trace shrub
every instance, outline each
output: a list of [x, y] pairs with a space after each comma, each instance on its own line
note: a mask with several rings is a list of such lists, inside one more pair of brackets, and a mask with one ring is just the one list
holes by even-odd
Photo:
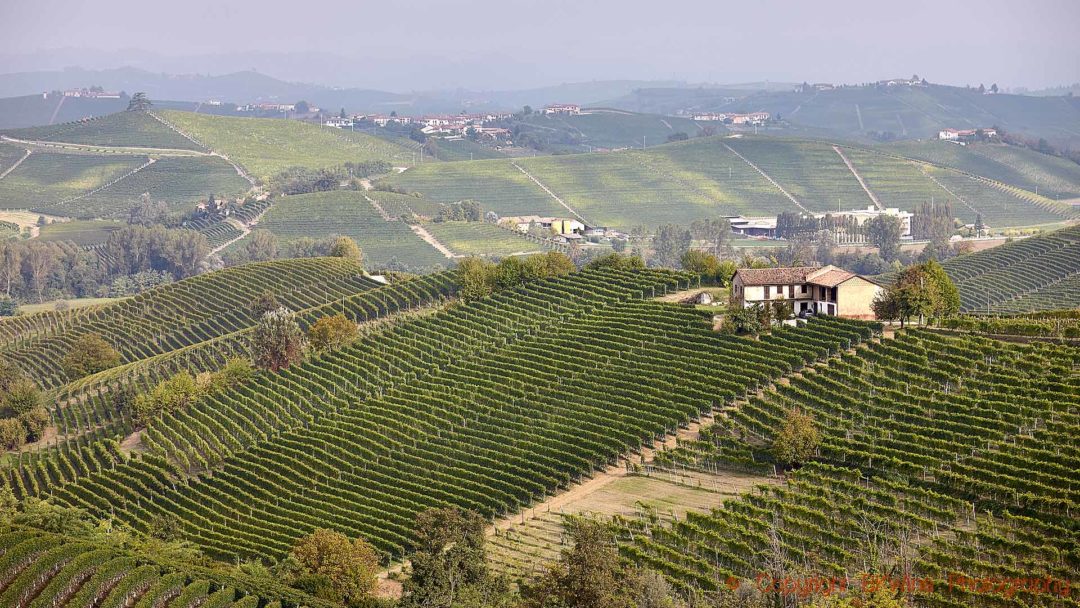
[[65, 373], [72, 379], [80, 378], [118, 365], [121, 359], [119, 353], [98, 334], [91, 333], [83, 335], [76, 339], [71, 349], [65, 357], [62, 364]]
[[311, 347], [316, 350], [334, 350], [352, 341], [357, 335], [357, 325], [342, 314], [336, 315], [323, 317], [317, 320], [308, 330], [308, 341]]

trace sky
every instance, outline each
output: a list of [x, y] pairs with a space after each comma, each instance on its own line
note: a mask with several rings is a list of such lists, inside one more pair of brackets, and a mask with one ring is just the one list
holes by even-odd
[[78, 66], [97, 69], [129, 65], [162, 72], [217, 74], [249, 68], [286, 80], [398, 91], [456, 88], [494, 90], [529, 88], [568, 82], [617, 79], [676, 80], [695, 83], [802, 82], [856, 83], [916, 74], [938, 83], [1037, 88], [1080, 82], [1080, 0], [905, 0], [901, 2], [838, 0], [666, 0], [322, 0], [316, 3], [273, 0], [187, 0], [165, 4], [134, 0], [3, 0], [0, 4], [0, 73]]

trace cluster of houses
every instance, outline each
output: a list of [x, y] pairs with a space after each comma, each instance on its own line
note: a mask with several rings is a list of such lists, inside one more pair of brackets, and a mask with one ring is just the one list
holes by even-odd
[[554, 241], [562, 243], [580, 242], [591, 239], [625, 239], [627, 235], [611, 228], [599, 226], [587, 226], [581, 221], [569, 218], [547, 217], [532, 215], [524, 216], [505, 216], [498, 221], [503, 226], [526, 234], [535, 229], [541, 229], [551, 234]]
[[735, 113], [725, 112], [721, 113], [713, 112], [701, 112], [692, 114], [691, 120], [707, 122], [713, 121], [736, 125], [761, 125], [765, 123], [769, 120], [770, 116], [769, 112], [759, 111], [760, 112], [742, 113]]
[[[296, 112], [296, 105], [287, 103], [255, 103], [253, 104], [237, 105], [237, 111], [244, 112]], [[309, 106], [308, 111], [313, 113], [317, 113], [321, 111], [319, 107]], [[207, 102], [212, 104], [214, 102]]]
[[573, 104], [551, 104], [542, 109], [542, 113], [546, 115], [579, 115], [582, 113], [579, 105]]
[[[899, 218], [901, 225], [901, 238], [910, 240], [912, 236], [912, 223], [913, 213], [895, 208], [879, 209], [873, 206], [869, 206], [864, 209], [860, 209], [813, 214], [813, 217], [820, 219], [828, 216], [838, 219], [851, 218], [859, 226], [879, 216], [890, 216]], [[777, 237], [777, 217], [748, 218], [740, 216], [728, 218], [733, 232], [747, 237], [772, 239]]]
[[[102, 99], [119, 99], [123, 96], [121, 92], [113, 92], [101, 90], [99, 87], [64, 90], [62, 93], [64, 97], [79, 98]], [[47, 97], [47, 94], [42, 96]]]
[[940, 140], [964, 144], [981, 139], [995, 139], [998, 135], [996, 129], [992, 128], [962, 129], [946, 128], [939, 131], [938, 138]]

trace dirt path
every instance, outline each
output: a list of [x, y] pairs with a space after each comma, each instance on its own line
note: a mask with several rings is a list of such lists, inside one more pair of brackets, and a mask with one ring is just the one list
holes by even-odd
[[414, 224], [409, 227], [416, 235], [432, 246], [449, 259], [460, 257], [439, 241], [428, 231], [423, 226], [416, 224]]
[[806, 213], [811, 214], [811, 212], [805, 207], [791, 194], [787, 191], [777, 182], [770, 176], [755, 164], [724, 142], [723, 146], [756, 171], [767, 180], [792, 202], [801, 210]]
[[0, 174], [0, 181], [12, 172], [28, 158], [32, 153], [30, 149], [27, 149], [23, 157], [18, 160], [10, 167], [1, 173]]
[[133, 452], [142, 452], [146, 451], [145, 445], [143, 443], [143, 430], [138, 430], [130, 434], [123, 439], [120, 444], [120, 450], [126, 454], [130, 454]]
[[156, 163], [158, 159], [152, 158], [148, 158], [147, 162], [132, 170], [127, 173], [116, 178], [105, 184], [94, 189], [58, 202], [57, 205], [66, 205], [70, 203], [93, 195], [105, 190], [122, 181], [134, 175]]
[[859, 126], [860, 131], [865, 131], [863, 120], [861, 113], [861, 110], [859, 104], [855, 104], [855, 109]]
[[60, 99], [53, 112], [48, 123], [49, 125], [53, 125], [55, 122], [59, 112], [63, 105], [66, 99], [66, 96], [61, 96]]
[[564, 201], [535, 177], [522, 167], [516, 163], [511, 162], [511, 164], [542, 189], [558, 203], [583, 223], [590, 226], [590, 223], [581, 215], [572, 208]]
[[[385, 210], [378, 201], [366, 195], [362, 196], [376, 209], [377, 213], [381, 216], [383, 220], [388, 222], [394, 220]], [[365, 188], [366, 191], [369, 188]]]
[[876, 195], [868, 186], [850, 161], [843, 152], [839, 146], [833, 144], [834, 151], [838, 154], [854, 177], [855, 177], [865, 192], [879, 210], [884, 210], [885, 208]]

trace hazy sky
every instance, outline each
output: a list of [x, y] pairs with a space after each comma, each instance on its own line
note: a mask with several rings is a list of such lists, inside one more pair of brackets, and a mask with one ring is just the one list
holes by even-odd
[[[323, 0], [313, 3], [270, 0], [187, 0], [160, 4], [143, 0], [0, 0], [0, 72], [58, 68], [71, 65], [99, 68], [132, 65], [161, 71], [215, 73], [250, 68], [275, 76], [331, 84], [407, 90], [453, 87], [508, 89], [596, 79], [675, 79], [693, 82], [802, 81], [860, 82], [917, 73], [935, 82], [1037, 87], [1080, 81], [1080, 0], [908, 0], [888, 2], [861, 0], [739, 0], [646, 0]], [[304, 53], [287, 58], [264, 53]]]

